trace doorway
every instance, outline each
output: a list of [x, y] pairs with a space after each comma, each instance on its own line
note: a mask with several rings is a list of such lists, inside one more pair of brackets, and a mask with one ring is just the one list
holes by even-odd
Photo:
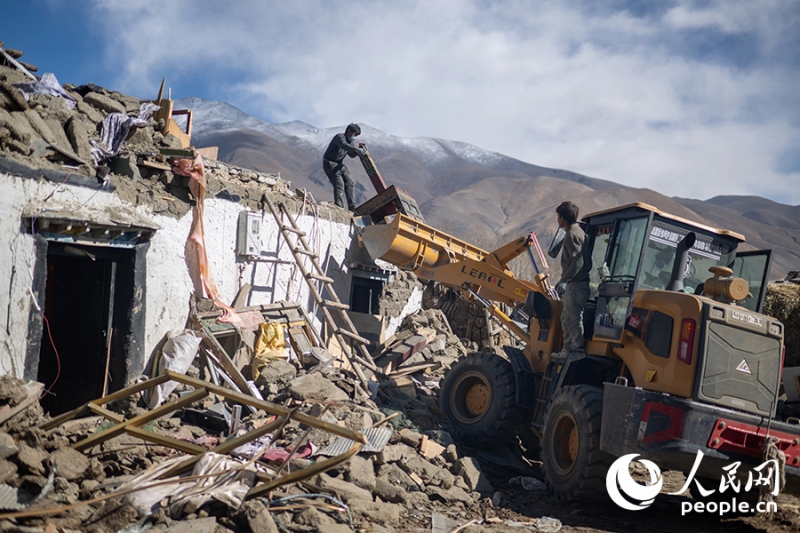
[[350, 304], [350, 309], [355, 312], [377, 315], [379, 312], [378, 308], [379, 298], [384, 284], [383, 280], [352, 276]]
[[132, 333], [132, 312], [134, 284], [135, 249], [129, 249], [50, 242], [47, 249], [46, 274], [43, 303], [44, 322], [40, 346], [37, 379], [51, 390], [40, 402], [45, 411], [53, 415], [63, 413], [125, 386], [127, 356], [125, 348]]

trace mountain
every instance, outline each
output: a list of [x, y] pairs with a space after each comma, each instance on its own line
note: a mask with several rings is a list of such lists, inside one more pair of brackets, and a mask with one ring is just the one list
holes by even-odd
[[[561, 201], [570, 200], [579, 205], [583, 214], [632, 202], [644, 202], [679, 216], [709, 225], [733, 230], [747, 237], [746, 249], [773, 248], [771, 279], [782, 278], [787, 271], [800, 269], [800, 206], [787, 206], [756, 196], [720, 196], [705, 200], [671, 198], [649, 189], [639, 189], [565, 170], [537, 166], [463, 142], [430, 138], [401, 138], [362, 124], [361, 135], [386, 182], [398, 186], [416, 198], [428, 224], [485, 248], [493, 249], [522, 234], [535, 230], [541, 241], [548, 241], [556, 227], [554, 209]], [[278, 172], [295, 187], [308, 189], [318, 201], [332, 201], [332, 188], [321, 168], [321, 157], [331, 138], [345, 128], [318, 128], [299, 121], [271, 124], [255, 118], [226, 103], [192, 97], [176, 102], [176, 108], [193, 109], [193, 142], [198, 146], [219, 146], [219, 160], [261, 171]], [[374, 195], [374, 188], [357, 160], [346, 160], [355, 184], [356, 200], [361, 203]]]
[[[292, 182], [294, 186], [309, 189], [315, 196], [323, 199], [331, 196], [331, 185], [321, 169], [322, 153], [334, 135], [345, 127], [322, 129], [297, 121], [281, 124], [270, 124], [248, 115], [228, 104], [191, 97], [176, 102], [175, 109], [193, 109], [193, 140], [197, 145], [219, 146], [219, 157], [223, 161], [263, 170], [281, 171], [281, 177]], [[501, 175], [512, 173], [529, 177], [549, 176], [584, 184], [596, 190], [622, 187], [617, 184], [568, 171], [536, 166], [462, 142], [428, 138], [400, 138], [363, 124], [360, 139], [364, 141], [385, 179], [410, 193], [422, 204], [436, 197], [463, 189], [475, 181], [474, 171], [481, 172], [492, 171]], [[358, 162], [354, 159], [349, 167], [354, 180], [362, 185], [357, 188], [357, 201], [362, 202], [374, 195], [371, 183]]]

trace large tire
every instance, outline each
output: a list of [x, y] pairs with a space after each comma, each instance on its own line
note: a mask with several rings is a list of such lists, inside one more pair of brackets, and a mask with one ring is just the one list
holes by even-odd
[[442, 383], [439, 401], [441, 409], [460, 432], [461, 440], [466, 444], [483, 449], [490, 449], [513, 439], [527, 411], [516, 403], [516, 382], [513, 369], [510, 362], [493, 353], [473, 353], [457, 362], [446, 375]]
[[600, 450], [600, 437], [603, 395], [601, 388], [583, 385], [564, 387], [556, 391], [549, 402], [544, 417], [544, 424], [542, 442], [542, 460], [546, 483], [561, 502], [578, 498], [600, 501], [607, 499], [605, 478], [613, 457]]

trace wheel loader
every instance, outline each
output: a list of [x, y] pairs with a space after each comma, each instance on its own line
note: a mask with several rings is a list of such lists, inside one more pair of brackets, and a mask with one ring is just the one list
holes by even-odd
[[[360, 238], [370, 255], [461, 291], [467, 298], [485, 303], [494, 317], [521, 341], [517, 346], [503, 346], [503, 353], [472, 353], [454, 364], [440, 384], [440, 406], [467, 444], [490, 449], [525, 433], [535, 437], [527, 449], [539, 448], [547, 485], [561, 500], [604, 497], [609, 466], [617, 457], [635, 453], [656, 463], [663, 470], [681, 470], [709, 487], [720, 486], [721, 467], [740, 460], [739, 475], [763, 463], [764, 444], [768, 436], [785, 455], [786, 491], [800, 492], [800, 427], [797, 419], [782, 420], [779, 397], [784, 351], [784, 325], [761, 313], [771, 252], [742, 252], [737, 249], [746, 239], [736, 232], [705, 226], [639, 202], [587, 215], [581, 221], [587, 237], [582, 251], [592, 293], [583, 313], [585, 352], [573, 351], [563, 359], [552, 355], [561, 349], [560, 302], [545, 273], [538, 273], [531, 282], [513, 276], [508, 262], [531, 248], [531, 236], [520, 238], [490, 253], [400, 213], [361, 221]], [[506, 304], [522, 311], [508, 316], [495, 303]]]

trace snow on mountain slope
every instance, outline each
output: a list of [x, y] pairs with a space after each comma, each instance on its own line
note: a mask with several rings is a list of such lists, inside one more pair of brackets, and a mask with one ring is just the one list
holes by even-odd
[[[271, 124], [246, 114], [232, 105], [223, 102], [211, 101], [196, 97], [188, 97], [176, 102], [175, 109], [193, 109], [193, 136], [200, 140], [213, 133], [235, 130], [253, 130], [283, 142], [291, 138], [323, 152], [333, 136], [337, 133], [343, 132], [344, 126], [329, 128], [318, 128], [297, 120], [281, 124]], [[517, 163], [521, 162], [500, 154], [482, 149], [469, 143], [429, 138], [404, 138], [385, 133], [362, 123], [362, 133], [359, 140], [365, 142], [370, 150], [378, 149], [388, 152], [406, 151], [413, 154], [427, 165], [443, 164], [454, 158], [476, 165], [488, 167], [505, 167], [512, 161]]]
[[[798, 246], [798, 206], [787, 206], [756, 197], [717, 197], [706, 201], [669, 198], [654, 191], [630, 187], [564, 170], [537, 166], [462, 142], [422, 137], [404, 138], [388, 134], [362, 123], [362, 135], [386, 182], [398, 186], [416, 198], [425, 216], [433, 225], [462, 238], [490, 247], [498, 245], [497, 239], [536, 228], [544, 234], [551, 230], [554, 207], [567, 198], [573, 200], [586, 212], [634, 201], [649, 203], [688, 218], [737, 231], [746, 235], [750, 245], [773, 248], [773, 271], [780, 272], [797, 268]], [[253, 117], [226, 103], [193, 98], [178, 101], [176, 108], [194, 109], [194, 143], [219, 146], [221, 160], [268, 172], [279, 172], [295, 186], [310, 190], [319, 201], [332, 199], [330, 184], [321, 167], [322, 154], [333, 135], [344, 130], [345, 125], [329, 128], [318, 128], [300, 121], [271, 124]], [[374, 188], [357, 160], [347, 160], [355, 185], [357, 202], [362, 203], [374, 195]]]
[[273, 125], [249, 115], [228, 103], [216, 101], [211, 101], [196, 97], [188, 97], [175, 102], [174, 109], [191, 109], [193, 113], [193, 129], [192, 134], [195, 139], [201, 140], [208, 135], [227, 131], [240, 130], [252, 130], [266, 135], [280, 141], [288, 140], [288, 136], [283, 133]]

